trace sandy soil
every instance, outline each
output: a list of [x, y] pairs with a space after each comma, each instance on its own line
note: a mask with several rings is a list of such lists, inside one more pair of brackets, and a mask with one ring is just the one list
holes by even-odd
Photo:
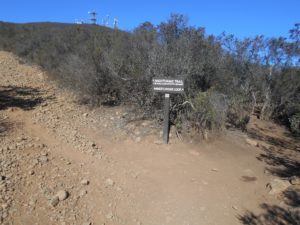
[[[46, 74], [37, 67], [25, 64], [10, 53], [0, 51], [0, 197], [0, 224], [47, 224], [144, 225], [220, 225], [251, 224], [255, 225], [286, 224], [300, 224], [300, 184], [291, 185], [290, 177], [299, 178], [300, 172], [300, 140], [291, 136], [287, 130], [273, 123], [252, 118], [245, 134], [236, 130], [228, 130], [215, 141], [195, 143], [179, 139], [172, 133], [170, 145], [161, 144], [160, 132], [152, 121], [137, 121], [126, 123], [129, 115], [123, 107], [89, 109], [76, 103], [76, 99], [70, 92], [60, 90], [56, 84], [48, 79]], [[270, 185], [275, 178], [288, 185], [282, 189]], [[56, 200], [59, 191], [64, 191], [68, 197], [63, 200]], [[278, 188], [277, 194], [270, 194], [269, 190]]]

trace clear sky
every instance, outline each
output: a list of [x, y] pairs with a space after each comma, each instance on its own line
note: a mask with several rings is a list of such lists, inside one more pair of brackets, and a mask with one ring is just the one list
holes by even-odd
[[149, 21], [156, 25], [169, 18], [170, 13], [180, 13], [189, 16], [189, 25], [205, 27], [208, 34], [219, 34], [223, 31], [234, 34], [239, 37], [252, 36], [262, 34], [268, 37], [273, 36], [288, 36], [288, 30], [292, 28], [295, 23], [300, 23], [300, 0], [197, 0], [151, 0], [147, 1], [137, 0], [129, 0], [125, 1], [117, 0], [58, 0], [0, 0], [0, 21], [23, 23], [26, 22], [61, 22], [74, 23], [76, 19], [82, 19], [87, 23], [89, 16], [87, 12], [95, 9], [98, 13], [99, 23], [109, 13], [112, 22], [114, 17], [118, 17], [120, 29], [127, 30], [131, 30], [144, 21]]

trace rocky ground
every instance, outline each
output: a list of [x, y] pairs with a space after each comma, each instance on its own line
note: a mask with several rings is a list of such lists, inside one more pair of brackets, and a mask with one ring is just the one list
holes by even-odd
[[179, 140], [173, 131], [170, 145], [162, 145], [160, 141], [161, 134], [154, 121], [137, 121], [132, 119], [128, 109], [121, 107], [104, 107], [93, 109], [78, 104], [74, 95], [61, 89], [53, 82], [37, 67], [25, 64], [19, 59], [7, 52], [0, 52], [0, 224], [77, 224], [107, 224], [181, 225], [212, 224], [299, 224], [300, 220], [299, 208], [300, 202], [299, 160], [300, 142], [289, 135], [285, 129], [268, 122], [262, 122], [253, 118], [248, 128], [248, 135], [232, 130], [212, 143], [194, 144]]

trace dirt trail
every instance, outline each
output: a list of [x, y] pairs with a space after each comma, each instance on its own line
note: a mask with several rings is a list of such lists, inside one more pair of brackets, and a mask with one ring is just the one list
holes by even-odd
[[[83, 224], [108, 225], [117, 224], [170, 225], [271, 224], [296, 224], [300, 221], [299, 210], [299, 192], [295, 192], [299, 185], [293, 185], [294, 205], [287, 203], [288, 198], [281, 195], [270, 195], [266, 186], [272, 179], [279, 177], [283, 179], [299, 174], [299, 141], [290, 137], [284, 129], [273, 124], [252, 119], [249, 129], [249, 136], [258, 143], [259, 148], [246, 143], [247, 135], [237, 131], [229, 131], [216, 141], [197, 144], [181, 142], [173, 135], [169, 145], [160, 144], [159, 131], [148, 121], [128, 124], [124, 122], [128, 116], [122, 107], [91, 109], [77, 105], [73, 94], [61, 90], [38, 68], [21, 63], [10, 53], [0, 51], [0, 122], [3, 128], [0, 132], [1, 163], [0, 196], [0, 224]], [[56, 193], [61, 190], [67, 191], [70, 196], [56, 205], [52, 202]], [[268, 216], [268, 209], [260, 204], [267, 206], [278, 206], [280, 210], [272, 217]]]

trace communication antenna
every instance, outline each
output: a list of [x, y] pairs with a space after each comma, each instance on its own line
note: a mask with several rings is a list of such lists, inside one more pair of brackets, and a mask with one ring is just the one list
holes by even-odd
[[119, 21], [117, 18], [114, 18], [114, 22], [113, 23], [114, 29], [118, 29], [118, 25]]
[[87, 13], [91, 16], [90, 21], [91, 19], [92, 24], [96, 24], [97, 20], [96, 15], [97, 17], [97, 12], [95, 11], [90, 11]]

